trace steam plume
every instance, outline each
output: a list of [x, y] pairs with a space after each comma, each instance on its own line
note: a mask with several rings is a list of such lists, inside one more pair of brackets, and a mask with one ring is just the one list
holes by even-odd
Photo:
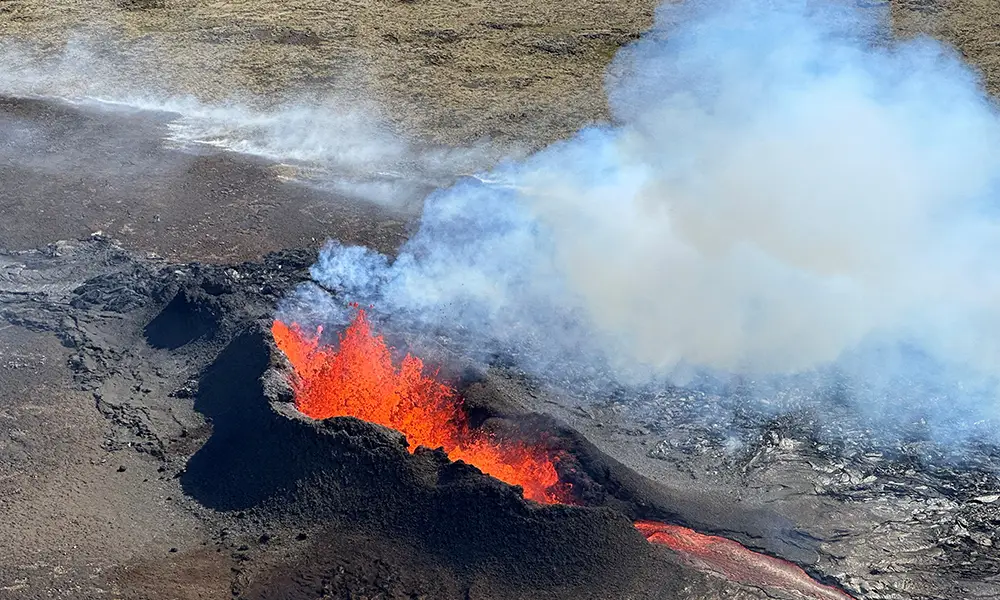
[[995, 375], [1000, 367], [1000, 239], [996, 187], [1000, 166], [1000, 120], [973, 72], [949, 49], [928, 39], [887, 43], [884, 23], [839, 4], [791, 0], [749, 1], [710, 0], [682, 8], [664, 5], [651, 32], [615, 57], [606, 78], [614, 125], [595, 126], [526, 159], [428, 197], [420, 229], [393, 261], [366, 250], [330, 243], [312, 272], [317, 282], [404, 319], [494, 343], [519, 358], [523, 368], [543, 373], [556, 361], [609, 371], [617, 381], [682, 377], [683, 373], [745, 374], [774, 386], [792, 376], [814, 381], [847, 380], [853, 399], [894, 415], [915, 413], [945, 422], [958, 405], [972, 421], [996, 415]]

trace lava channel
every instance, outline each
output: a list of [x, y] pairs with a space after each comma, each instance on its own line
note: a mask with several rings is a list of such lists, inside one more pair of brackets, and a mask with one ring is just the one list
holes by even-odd
[[[406, 436], [411, 452], [420, 446], [443, 449], [452, 460], [460, 460], [503, 482], [522, 487], [526, 498], [544, 504], [576, 504], [570, 485], [560, 482], [557, 466], [559, 456], [543, 449], [494, 437], [470, 426], [456, 391], [424, 374], [422, 360], [407, 353], [398, 368], [393, 363], [390, 350], [382, 336], [373, 333], [365, 311], [359, 308], [353, 321], [339, 337], [338, 349], [320, 343], [321, 328], [315, 334], [305, 333], [298, 324], [275, 320], [271, 329], [276, 344], [292, 364], [295, 375], [292, 380], [297, 410], [314, 419], [350, 416], [398, 430]], [[749, 550], [737, 542], [724, 538], [701, 534], [683, 527], [648, 520], [633, 523], [650, 543], [665, 545], [693, 566], [712, 571], [738, 583], [789, 591], [813, 600], [853, 600], [851, 596], [835, 588], [816, 582], [797, 565]]]
[[806, 598], [818, 600], [854, 600], [852, 596], [834, 587], [821, 584], [810, 577], [803, 569], [792, 563], [755, 552], [732, 540], [725, 538], [702, 534], [684, 527], [651, 521], [638, 521], [633, 524], [650, 542], [667, 546], [693, 566], [717, 573], [732, 581], [751, 586], [777, 588], [798, 593]]

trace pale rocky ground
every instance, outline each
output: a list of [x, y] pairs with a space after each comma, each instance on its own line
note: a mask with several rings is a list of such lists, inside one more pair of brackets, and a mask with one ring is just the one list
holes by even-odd
[[[0, 5], [0, 30], [7, 39], [20, 39], [53, 51], [71, 40], [94, 46], [115, 67], [102, 74], [119, 80], [124, 87], [154, 87], [176, 93], [191, 93], [209, 102], [235, 98], [264, 103], [297, 98], [308, 93], [358, 102], [374, 98], [397, 126], [407, 132], [441, 142], [464, 143], [485, 137], [537, 147], [569, 134], [588, 122], [607, 118], [607, 109], [602, 89], [605, 66], [619, 46], [639, 36], [651, 24], [656, 3], [648, 0], [537, 2], [530, 0], [442, 0], [351, 0], [335, 3], [316, 0], [267, 1], [261, 0], [4, 0]], [[890, 5], [895, 27], [903, 36], [925, 31], [949, 42], [983, 72], [989, 91], [1000, 91], [1000, 12], [990, 0], [894, 0]], [[111, 41], [115, 50], [109, 55], [99, 50]], [[876, 0], [864, 6], [886, 6]]]

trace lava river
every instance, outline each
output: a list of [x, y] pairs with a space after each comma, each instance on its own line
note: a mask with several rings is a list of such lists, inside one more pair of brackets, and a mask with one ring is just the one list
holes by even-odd
[[[456, 391], [425, 374], [422, 360], [407, 353], [397, 368], [382, 336], [373, 333], [364, 309], [358, 309], [354, 320], [340, 336], [338, 348], [321, 344], [319, 333], [308, 333], [295, 323], [273, 322], [272, 333], [275, 341], [294, 368], [293, 386], [297, 410], [314, 419], [350, 416], [398, 430], [406, 436], [412, 451], [420, 446], [443, 449], [451, 459], [463, 461], [504, 482], [522, 487], [526, 498], [543, 504], [575, 503], [570, 485], [560, 481], [557, 469], [559, 454], [514, 441], [499, 439], [469, 425]], [[685, 562], [742, 584], [782, 589], [815, 600], [851, 600], [851, 596], [833, 587], [819, 584], [795, 564], [751, 551], [733, 540], [698, 533], [685, 527], [650, 521], [639, 521], [634, 525], [650, 542], [670, 547]]]

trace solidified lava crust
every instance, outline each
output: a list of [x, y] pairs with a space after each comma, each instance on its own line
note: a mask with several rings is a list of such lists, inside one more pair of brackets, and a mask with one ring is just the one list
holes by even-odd
[[[717, 546], [711, 552], [686, 556], [648, 542], [633, 522], [652, 521], [728, 539], [769, 556], [789, 590], [806, 580], [793, 562], [828, 584], [831, 572], [858, 598], [988, 597], [996, 564], [993, 537], [982, 525], [996, 521], [998, 504], [988, 472], [911, 462], [899, 465], [887, 454], [869, 484], [846, 497], [809, 491], [772, 505], [793, 513], [814, 535], [806, 534], [778, 513], [727, 501], [692, 483], [686, 491], [652, 481], [615, 460], [562, 421], [531, 410], [527, 391], [492, 371], [447, 380], [455, 383], [471, 426], [546, 447], [569, 458], [559, 468], [581, 506], [542, 505], [525, 500], [519, 491], [433, 449], [412, 448], [398, 432], [350, 417], [311, 420], [294, 409], [289, 366], [269, 333], [275, 304], [306, 278], [315, 256], [307, 251], [279, 253], [261, 262], [236, 265], [178, 265], [136, 257], [100, 237], [90, 241], [60, 243], [42, 251], [5, 254], [0, 286], [5, 321], [23, 331], [55, 335], [65, 348], [76, 386], [108, 421], [102, 449], [123, 466], [127, 456], [140, 456], [119, 477], [133, 476], [147, 462], [158, 480], [179, 486], [172, 503], [202, 518], [209, 544], [203, 551], [171, 540], [170, 562], [137, 563], [106, 572], [104, 585], [127, 586], [156, 579], [167, 564], [194, 574], [206, 564], [219, 566], [235, 596], [246, 598], [384, 597], [389, 598], [655, 598], [758, 598], [762, 566], [734, 545]], [[781, 467], [782, 485], [812, 486], [816, 474], [802, 465], [834, 458], [792, 445], [790, 462], [778, 462], [784, 455], [762, 452], [754, 464]], [[853, 475], [869, 455], [835, 457]], [[748, 581], [743, 585], [704, 575], [702, 569]], [[834, 512], [853, 514], [856, 522], [832, 522]], [[904, 488], [889, 484], [908, 477], [917, 483]], [[716, 467], [728, 476], [735, 471], [722, 461]], [[686, 425], [680, 413], [669, 422]]]

